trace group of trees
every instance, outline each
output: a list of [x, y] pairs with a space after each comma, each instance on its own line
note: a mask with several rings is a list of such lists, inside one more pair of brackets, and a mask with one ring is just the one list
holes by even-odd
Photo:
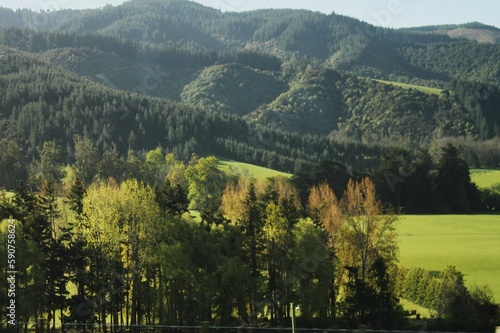
[[475, 331], [486, 330], [494, 325], [499, 309], [498, 305], [494, 301], [492, 293], [488, 286], [468, 288], [464, 285], [464, 276], [455, 267], [451, 266], [440, 272], [432, 273], [421, 268], [400, 268], [398, 273], [396, 293], [402, 297], [426, 308], [431, 309], [435, 316], [439, 318], [445, 317], [452, 318], [445, 323], [441, 323], [443, 329], [452, 330], [468, 330]]
[[[296, 188], [290, 180], [283, 178], [260, 181], [227, 175], [217, 168], [218, 161], [214, 157], [200, 158], [194, 155], [187, 165], [158, 149], [148, 152], [144, 166], [157, 177], [155, 187], [130, 176], [125, 180], [103, 179], [98, 173], [89, 183], [85, 179], [87, 167], [95, 163], [89, 156], [93, 151], [81, 150], [77, 161], [71, 167], [75, 174], [64, 194], [60, 179], [52, 179], [54, 168], [46, 159], [56, 148], [51, 144], [46, 144], [43, 151], [41, 188], [38, 193], [31, 192], [22, 182], [17, 183], [12, 201], [3, 196], [0, 205], [0, 219], [16, 219], [16, 251], [18, 278], [18, 320], [25, 322], [47, 315], [53, 327], [57, 317], [69, 322], [94, 323], [95, 318], [107, 330], [106, 325], [161, 324], [188, 325], [203, 319], [226, 325], [285, 325], [290, 316], [290, 302], [301, 305], [300, 316], [303, 325], [319, 325], [326, 327], [336, 324], [351, 326], [362, 324], [388, 328], [400, 324], [404, 315], [393, 295], [394, 281], [390, 277], [396, 264], [395, 215], [385, 211], [370, 180], [349, 181], [344, 197], [338, 198], [326, 183], [312, 187], [307, 206], [302, 207]], [[192, 218], [187, 208], [199, 210], [200, 218]], [[7, 237], [7, 220], [3, 220], [2, 237]], [[34, 295], [35, 289], [36, 301], [26, 301]], [[364, 301], [366, 294], [370, 296], [371, 302]], [[66, 196], [61, 201], [56, 195]]]
[[466, 161], [462, 159], [458, 149], [449, 144], [440, 148], [438, 158], [435, 164], [429, 151], [424, 149], [419, 151], [413, 159], [407, 151], [394, 149], [384, 157], [381, 166], [375, 173], [378, 191], [383, 201], [410, 213], [465, 213], [473, 211], [482, 211], [486, 208], [482, 199], [481, 194], [476, 185], [471, 181], [469, 167]]
[[[368, 175], [376, 185], [377, 194], [383, 202], [407, 213], [464, 213], [498, 209], [499, 203], [498, 195], [494, 192], [480, 192], [475, 184], [471, 181], [469, 167], [456, 147], [448, 144], [431, 154], [428, 150], [422, 149], [414, 155], [404, 149], [394, 149], [383, 155], [381, 164], [370, 171], [362, 172], [355, 171], [340, 163], [329, 160], [325, 160], [315, 165], [308, 171], [297, 171], [292, 179], [298, 191], [298, 195], [302, 206], [306, 205], [311, 188], [326, 181], [338, 197], [341, 197], [347, 188], [349, 179], [359, 180]], [[162, 184], [166, 173], [173, 168], [178, 173], [182, 173], [187, 163], [191, 163], [194, 157], [186, 158], [180, 153], [171, 153], [167, 163], [163, 160], [161, 147], [148, 151], [138, 151], [131, 148], [124, 154], [114, 146], [101, 152], [94, 144], [90, 138], [74, 135], [73, 144], [69, 149], [70, 156], [65, 154], [63, 146], [58, 145], [56, 141], [47, 141], [37, 148], [36, 154], [30, 163], [26, 164], [22, 147], [6, 139], [0, 140], [0, 164], [5, 171], [0, 175], [0, 186], [6, 189], [13, 189], [18, 181], [24, 181], [31, 189], [40, 189], [44, 181], [57, 182], [63, 180], [63, 190], [68, 192], [72, 178], [77, 177], [86, 186], [97, 180], [106, 180], [111, 177], [120, 182], [132, 178], [154, 185]], [[205, 185], [200, 189], [192, 188], [194, 192], [205, 191], [201, 197], [217, 197], [222, 188], [223, 179], [217, 182], [219, 190], [212, 188], [208, 191]], [[198, 166], [204, 170], [216, 170], [218, 166], [216, 161], [211, 160], [208, 164]], [[216, 202], [209, 204], [205, 203], [196, 206], [210, 207], [213, 212], [220, 203]], [[175, 175], [176, 181], [187, 193], [188, 189], [187, 180], [179, 181]], [[186, 174], [192, 178], [200, 177], [195, 169]], [[182, 159], [176, 163], [174, 156]], [[190, 198], [194, 203], [198, 200]]]
[[360, 179], [365, 176], [369, 176], [376, 185], [376, 191], [382, 202], [400, 211], [407, 213], [464, 213], [485, 211], [487, 209], [495, 210], [498, 205], [499, 198], [495, 193], [481, 192], [471, 180], [469, 166], [455, 146], [447, 144], [431, 154], [428, 149], [422, 149], [413, 154], [403, 149], [393, 149], [385, 154], [380, 165], [372, 170], [363, 173], [349, 170], [346, 166], [334, 161], [323, 161], [314, 166], [310, 172], [299, 172], [293, 176], [293, 180], [297, 187], [302, 203], [306, 203], [309, 192], [309, 188], [325, 179], [339, 197], [346, 190], [349, 179]]

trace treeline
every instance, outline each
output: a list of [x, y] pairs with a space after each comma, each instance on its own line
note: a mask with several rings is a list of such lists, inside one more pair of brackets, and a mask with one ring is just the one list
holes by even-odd
[[[374, 172], [378, 188], [382, 200], [409, 213], [465, 213], [485, 210], [486, 206], [481, 193], [475, 184], [471, 181], [469, 167], [467, 163], [461, 156], [456, 146], [449, 144], [442, 147], [438, 155], [438, 159], [435, 163], [428, 150], [422, 149], [413, 157], [406, 151], [397, 149], [384, 156], [382, 163], [378, 170]], [[495, 210], [492, 206], [488, 208]]]
[[[381, 164], [369, 172], [362, 173], [349, 170], [344, 164], [326, 160], [316, 165], [312, 165], [309, 172], [297, 172], [293, 177], [302, 205], [306, 205], [310, 188], [326, 180], [337, 196], [341, 197], [350, 179], [359, 179], [367, 175], [375, 182], [377, 193], [384, 203], [407, 213], [465, 213], [500, 209], [500, 199], [495, 191], [480, 192], [475, 184], [471, 182], [468, 165], [454, 146], [447, 144], [438, 154], [433, 156], [426, 150], [422, 150], [415, 156], [402, 149], [394, 149], [383, 156]], [[73, 139], [74, 144], [67, 149], [53, 141], [47, 141], [41, 145], [30, 163], [26, 163], [23, 148], [11, 141], [4, 139], [0, 141], [0, 165], [4, 171], [0, 177], [0, 186], [7, 189], [13, 189], [17, 181], [24, 181], [32, 188], [41, 188], [42, 179], [58, 181], [74, 174], [85, 184], [90, 184], [94, 179], [107, 180], [110, 176], [119, 182], [132, 178], [154, 185], [162, 181], [163, 176], [160, 166], [152, 167], [149, 162], [153, 153], [162, 152], [161, 148], [147, 152], [136, 151], [130, 148], [125, 154], [121, 152], [114, 146], [101, 152], [90, 138], [77, 135]], [[188, 161], [192, 155], [184, 158], [184, 154], [192, 154], [191, 147], [187, 145], [184, 150], [173, 150], [173, 155]], [[69, 164], [75, 165], [73, 169], [64, 168]], [[277, 158], [276, 152], [271, 157]]]
[[471, 180], [468, 164], [461, 156], [457, 148], [449, 144], [442, 147], [437, 154], [431, 155], [427, 149], [421, 149], [414, 155], [403, 149], [393, 149], [383, 156], [381, 164], [377, 167], [364, 173], [356, 172], [350, 172], [343, 164], [332, 161], [323, 161], [319, 163], [308, 173], [298, 173], [293, 176], [294, 183], [297, 185], [302, 203], [306, 203], [309, 193], [308, 188], [315, 184], [319, 184], [326, 179], [329, 185], [339, 197], [346, 189], [349, 179], [358, 179], [364, 176], [370, 177], [375, 183], [377, 194], [383, 202], [399, 211], [412, 214], [455, 213], [467, 213], [484, 211], [488, 209], [495, 211], [500, 205], [500, 199], [497, 193], [481, 192]]
[[499, 45], [493, 44], [468, 42], [462, 41], [463, 42], [445, 43], [437, 43], [425, 45], [411, 45], [400, 47], [397, 51], [408, 64], [417, 68], [425, 68], [427, 72], [432, 72], [435, 76], [439, 75], [464, 81], [468, 81], [481, 82], [494, 85], [498, 87], [500, 83], [499, 79], [500, 75], [498, 64], [490, 61], [491, 57], [498, 57], [500, 54], [500, 49]]

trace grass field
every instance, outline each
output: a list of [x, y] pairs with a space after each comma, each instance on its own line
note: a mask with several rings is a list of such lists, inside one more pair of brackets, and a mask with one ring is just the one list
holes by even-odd
[[400, 87], [404, 89], [413, 89], [417, 90], [426, 94], [432, 94], [439, 95], [442, 91], [442, 89], [428, 87], [422, 86], [403, 83], [391, 81], [381, 80], [374, 80], [378, 82], [379, 82]]
[[471, 178], [473, 182], [477, 184], [479, 188], [488, 188], [500, 183], [500, 170], [484, 170], [475, 169], [471, 170]]
[[264, 179], [270, 177], [282, 176], [290, 178], [291, 174], [286, 173], [254, 165], [235, 161], [221, 158], [219, 158], [219, 165], [220, 169], [226, 171], [230, 170], [239, 175], [246, 176], [253, 178]]
[[500, 303], [500, 215], [410, 215], [402, 217], [398, 227], [400, 251], [400, 264], [405, 267], [420, 267], [433, 271], [441, 271], [449, 265], [455, 265], [464, 275], [467, 286], [488, 284], [494, 292], [496, 301]]

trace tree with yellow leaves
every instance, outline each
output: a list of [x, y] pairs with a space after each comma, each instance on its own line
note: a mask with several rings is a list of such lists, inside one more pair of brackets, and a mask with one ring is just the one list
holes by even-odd
[[[137, 180], [129, 180], [119, 185], [112, 181], [95, 183], [90, 186], [83, 201], [83, 215], [80, 228], [94, 256], [91, 260], [98, 283], [95, 291], [99, 296], [97, 300], [101, 309], [101, 319], [105, 325], [106, 316], [110, 314], [114, 324], [118, 324], [118, 314], [125, 305], [126, 311], [130, 316], [130, 324], [134, 325], [141, 321], [139, 310], [139, 297], [141, 290], [141, 282], [144, 277], [144, 264], [147, 257], [152, 255], [161, 235], [160, 214], [153, 189], [149, 186], [140, 184]], [[120, 290], [122, 286], [126, 286], [125, 290]], [[122, 297], [125, 293], [125, 304]]]
[[395, 228], [398, 217], [390, 210], [385, 209], [381, 201], [377, 198], [374, 184], [369, 178], [365, 178], [358, 182], [350, 180], [346, 191], [340, 204], [340, 208], [342, 212], [342, 226], [339, 239], [340, 245], [339, 250], [336, 254], [340, 259], [344, 266], [358, 267], [361, 281], [366, 281], [367, 272], [377, 259], [381, 259], [389, 266], [394, 263], [397, 259], [398, 248], [396, 238], [397, 234]]

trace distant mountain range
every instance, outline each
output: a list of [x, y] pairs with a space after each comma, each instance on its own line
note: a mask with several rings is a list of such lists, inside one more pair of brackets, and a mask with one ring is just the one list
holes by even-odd
[[[20, 61], [36, 62], [36, 67], [49, 66], [51, 75], [73, 73], [78, 87], [91, 81], [115, 89], [168, 99], [200, 111], [203, 116], [214, 113], [230, 115], [253, 126], [295, 135], [313, 135], [331, 142], [352, 142], [368, 145], [415, 147], [445, 136], [468, 136], [485, 139], [500, 135], [500, 29], [478, 23], [397, 29], [379, 28], [349, 17], [301, 10], [261, 10], [239, 13], [226, 13], [185, 0], [133, 0], [116, 7], [110, 6], [95, 10], [72, 10], [38, 13], [25, 10], [16, 11], [0, 8], [0, 58], [2, 62], [0, 78], [8, 81], [10, 86], [0, 86], [6, 90], [13, 89], [16, 63]], [[52, 134], [31, 129], [19, 130], [19, 110], [26, 102], [21, 96], [6, 103], [4, 96], [1, 112], [2, 137], [9, 136], [27, 145], [31, 136], [41, 136], [35, 142], [53, 138]], [[103, 89], [99, 99], [113, 104], [122, 103]], [[168, 146], [168, 124], [156, 142]], [[57, 103], [47, 109], [45, 116], [52, 120], [57, 112]], [[110, 133], [110, 141], [125, 145], [126, 138], [114, 138]], [[39, 102], [51, 105], [46, 96]], [[304, 160], [321, 157], [303, 156]], [[30, 75], [44, 75], [41, 70]]]

